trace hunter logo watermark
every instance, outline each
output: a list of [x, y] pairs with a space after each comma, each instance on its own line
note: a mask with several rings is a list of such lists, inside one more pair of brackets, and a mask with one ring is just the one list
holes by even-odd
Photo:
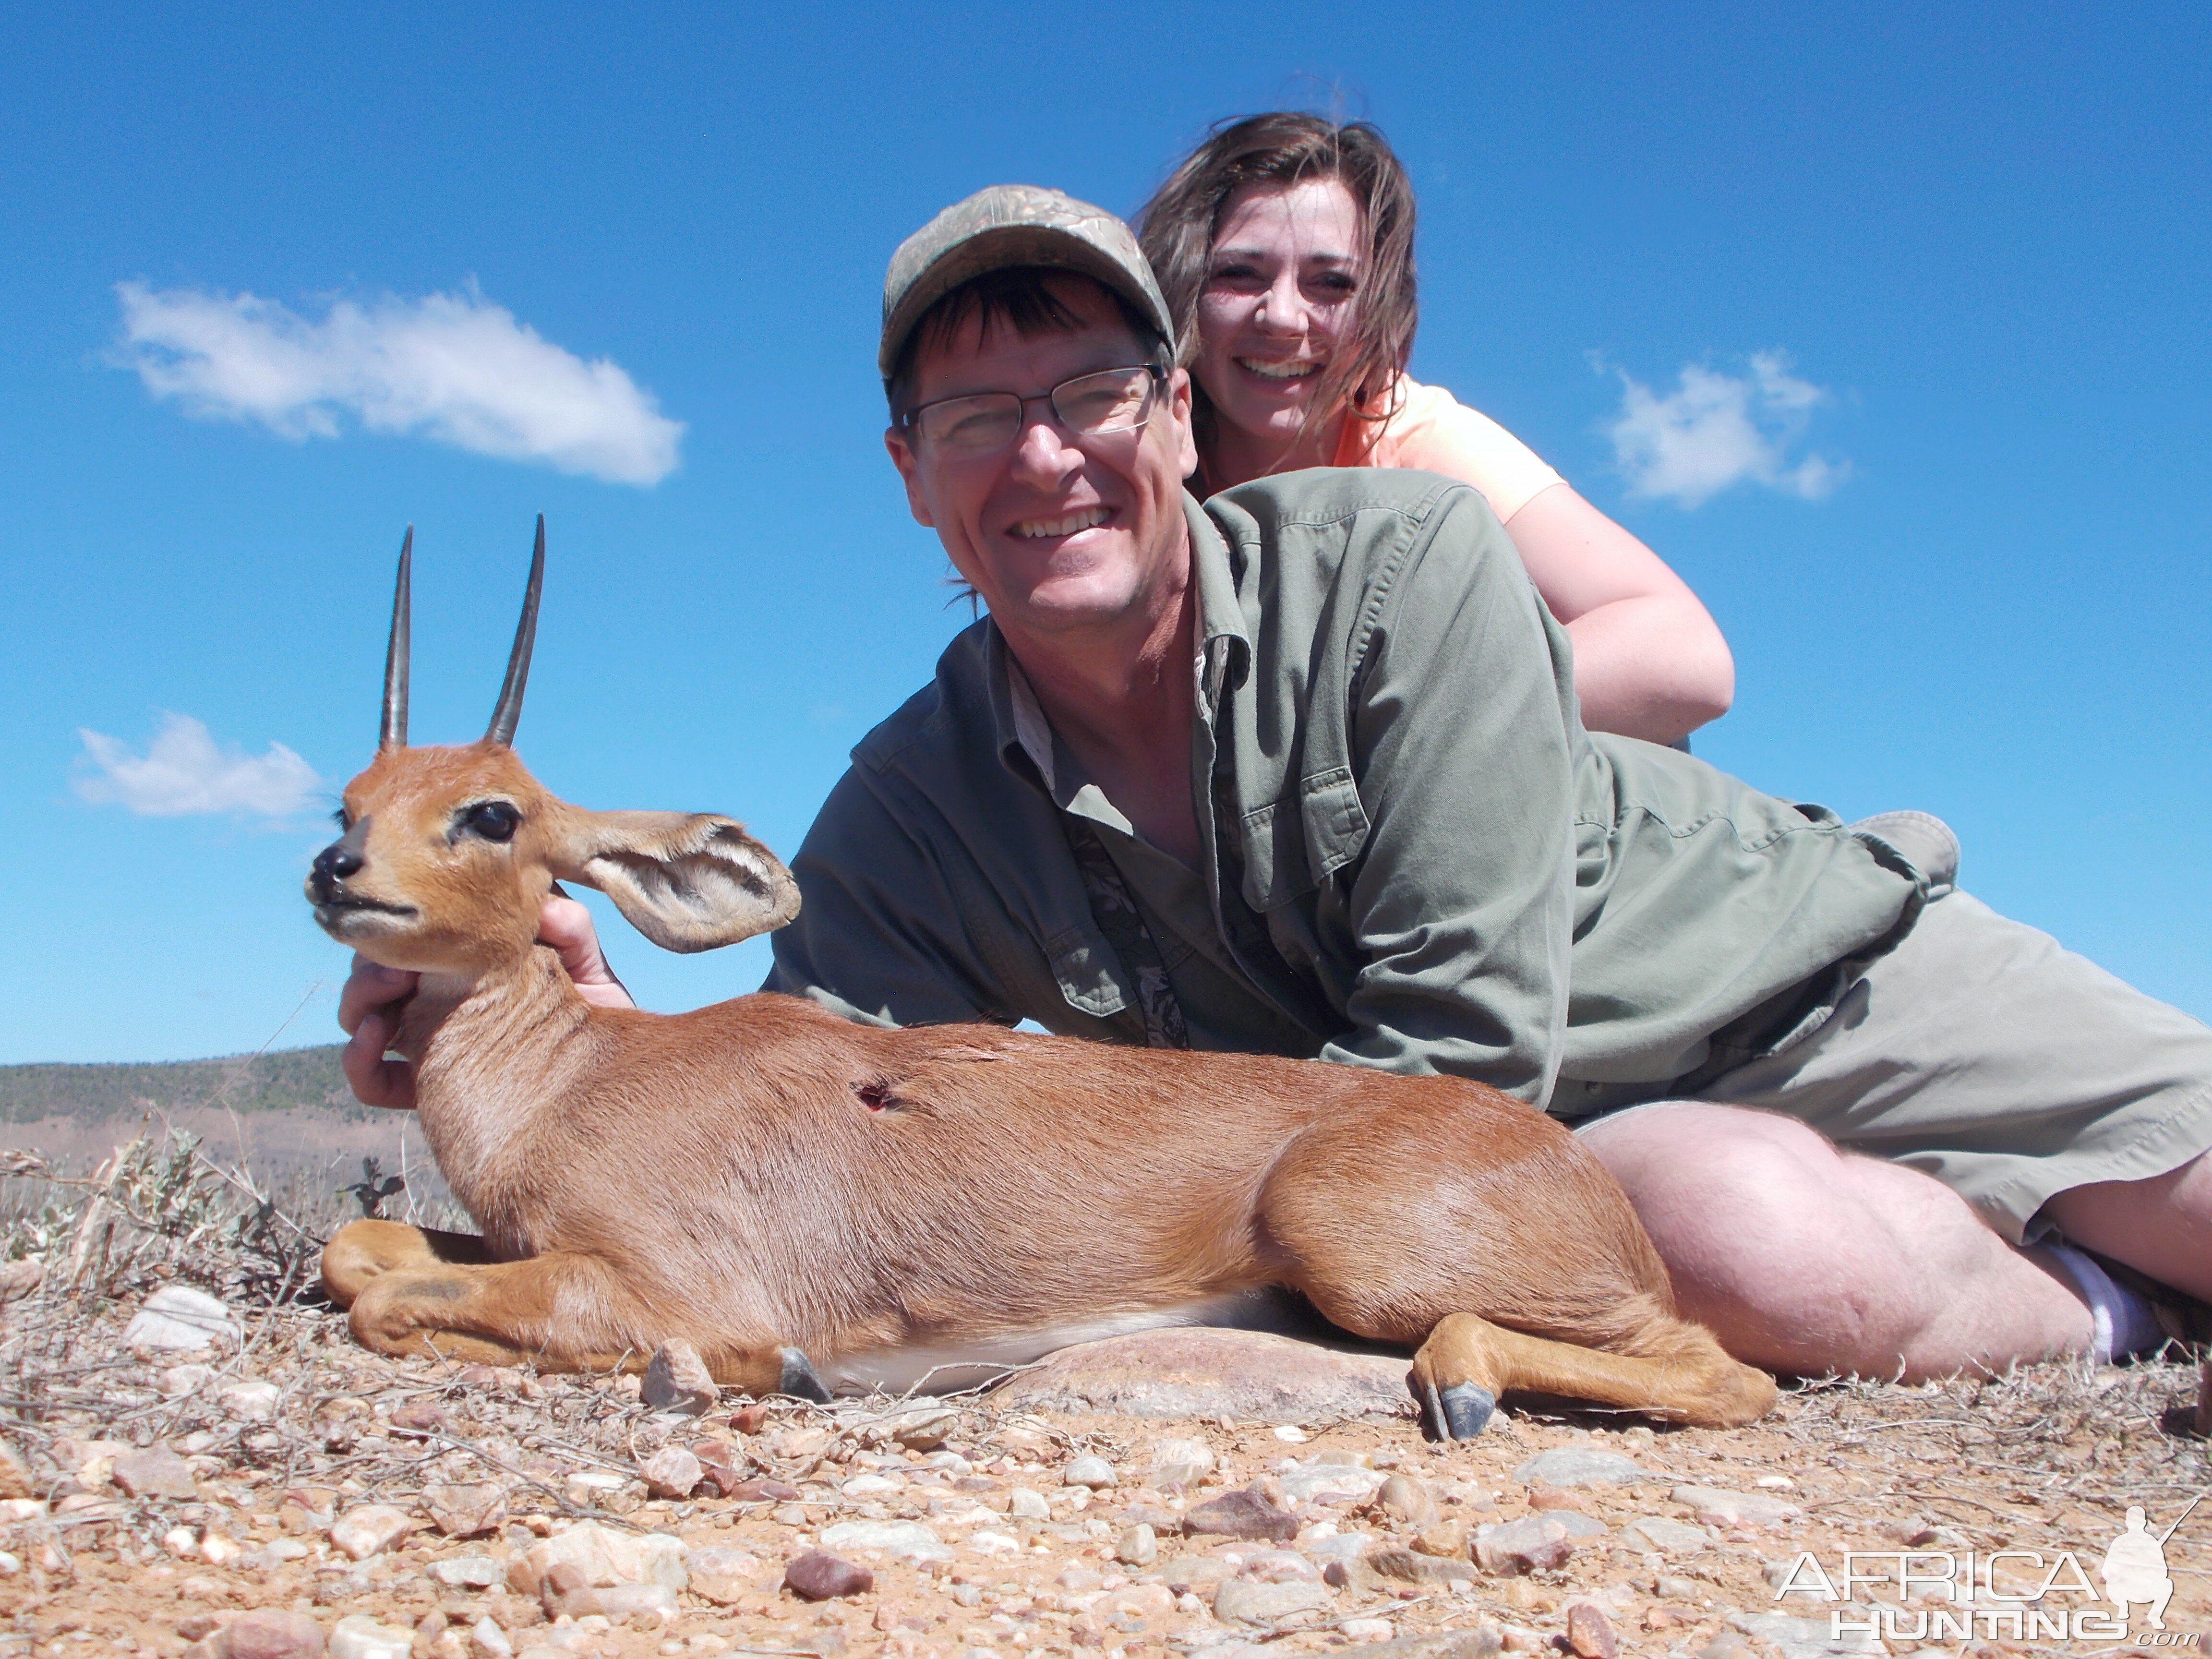
[[1913, 1550], [1846, 1553], [1832, 1575], [1810, 1551], [1800, 1554], [1778, 1580], [1775, 1600], [1802, 1595], [1850, 1605], [1830, 1611], [1832, 1639], [1856, 1636], [1891, 1641], [2124, 1641], [2130, 1638], [2130, 1615], [2139, 1608], [2142, 1628], [2132, 1639], [2140, 1645], [2201, 1648], [2201, 1633], [2168, 1632], [2163, 1616], [2175, 1589], [2165, 1559], [2165, 1545], [2202, 1499], [2201, 1493], [2164, 1530], [2153, 1531], [2144, 1508], [2130, 1507], [2124, 1528], [2091, 1568], [2073, 1550], [2003, 1549], [1986, 1552]]

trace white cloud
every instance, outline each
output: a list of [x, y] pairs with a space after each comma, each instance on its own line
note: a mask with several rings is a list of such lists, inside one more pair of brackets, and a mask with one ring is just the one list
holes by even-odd
[[124, 316], [115, 362], [137, 371], [148, 390], [201, 418], [256, 422], [294, 441], [338, 435], [345, 415], [372, 432], [423, 435], [465, 450], [617, 483], [651, 486], [676, 468], [683, 424], [660, 415], [656, 399], [607, 359], [583, 362], [474, 292], [331, 303], [319, 323], [251, 294], [228, 295], [128, 282], [116, 285]]
[[1816, 407], [1830, 400], [1829, 392], [1791, 374], [1789, 356], [1777, 350], [1752, 356], [1747, 375], [1731, 375], [1697, 363], [1683, 367], [1676, 390], [1662, 397], [1621, 370], [1621, 410], [1604, 428], [1632, 496], [1671, 500], [1684, 508], [1693, 508], [1723, 490], [1748, 482], [1811, 501], [1826, 496], [1850, 474], [1849, 464], [1813, 455], [1790, 459]]
[[232, 813], [276, 818], [288, 817], [313, 805], [322, 780], [298, 754], [277, 743], [259, 757], [248, 756], [235, 744], [218, 746], [204, 722], [187, 715], [165, 712], [159, 729], [143, 757], [122, 741], [89, 730], [78, 729], [91, 769], [73, 781], [78, 796], [94, 804], [118, 804], [143, 817]]

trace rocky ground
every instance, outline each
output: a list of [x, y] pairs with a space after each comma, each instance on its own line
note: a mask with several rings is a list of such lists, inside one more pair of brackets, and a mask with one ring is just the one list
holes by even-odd
[[[1068, 1351], [985, 1395], [808, 1405], [718, 1394], [672, 1351], [645, 1377], [558, 1377], [368, 1355], [311, 1291], [318, 1233], [179, 1143], [145, 1144], [74, 1184], [16, 1166], [60, 1195], [13, 1212], [0, 1285], [0, 1654], [219, 1659], [546, 1659], [736, 1653], [901, 1659], [1016, 1659], [1091, 1650], [1102, 1659], [1242, 1659], [1360, 1646], [1364, 1659], [1465, 1659], [1493, 1650], [1686, 1656], [2153, 1651], [2198, 1645], [2212, 1615], [2212, 1504], [2185, 1510], [2211, 1481], [2197, 1366], [2038, 1367], [1983, 1382], [1800, 1385], [1754, 1427], [1716, 1432], [1516, 1404], [1470, 1444], [1425, 1446], [1402, 1396], [1403, 1363], [1241, 1332], [1159, 1332]], [[2134, 1504], [2160, 1533], [2173, 1593], [2162, 1632], [2098, 1600], [2100, 1566]]]
[[[165, 1291], [166, 1328], [134, 1297], [91, 1310], [30, 1295], [14, 1304], [3, 1425], [12, 1448], [0, 1569], [1, 1653], [289, 1659], [489, 1659], [736, 1653], [1012, 1656], [1069, 1652], [1235, 1656], [1372, 1644], [1422, 1656], [1535, 1650], [1685, 1655], [2111, 1650], [2113, 1640], [2051, 1642], [1985, 1599], [1971, 1606], [1862, 1577], [1847, 1604], [1778, 1588], [1842, 1579], [1844, 1552], [2039, 1553], [2001, 1564], [1997, 1588], [2021, 1592], [2069, 1549], [2092, 1576], [2132, 1503], [2163, 1528], [2208, 1480], [2193, 1367], [2043, 1368], [1984, 1384], [1806, 1387], [1753, 1429], [1707, 1432], [1570, 1414], [1503, 1413], [1478, 1443], [1433, 1448], [1370, 1386], [1377, 1364], [1267, 1339], [1225, 1333], [1209, 1379], [1205, 1336], [1176, 1335], [1158, 1362], [1178, 1383], [1164, 1401], [1129, 1389], [1158, 1338], [1133, 1337], [1062, 1358], [994, 1396], [807, 1406], [688, 1392], [680, 1352], [672, 1377], [564, 1378], [372, 1357], [349, 1343], [342, 1316], [309, 1303], [252, 1308], [233, 1285], [227, 1307]], [[2212, 1613], [2212, 1512], [2168, 1540], [2171, 1635], [2201, 1633]], [[1268, 1419], [1067, 1411], [1089, 1389], [1137, 1409], [1189, 1409], [1212, 1385], [1228, 1403], [1273, 1402]], [[1970, 1615], [1970, 1638], [1877, 1640], [1853, 1629], [1889, 1602], [1908, 1633], [1924, 1613]], [[2061, 1589], [2036, 1606], [2093, 1606]]]

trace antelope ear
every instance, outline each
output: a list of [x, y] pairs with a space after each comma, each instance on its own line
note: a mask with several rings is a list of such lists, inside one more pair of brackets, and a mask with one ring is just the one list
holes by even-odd
[[733, 821], [711, 815], [643, 812], [587, 812], [574, 810], [561, 829], [549, 863], [556, 877], [592, 886], [608, 896], [628, 920], [653, 942], [673, 951], [690, 953], [728, 945], [781, 927], [797, 915], [799, 891], [785, 866]]

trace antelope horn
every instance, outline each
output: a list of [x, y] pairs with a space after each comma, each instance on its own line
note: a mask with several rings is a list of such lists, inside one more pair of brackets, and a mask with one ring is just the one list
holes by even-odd
[[404, 748], [407, 742], [410, 660], [410, 579], [412, 524], [407, 527], [399, 556], [384, 688], [380, 747], [385, 749]]
[[542, 513], [538, 518], [533, 556], [521, 613], [504, 680], [485, 740], [503, 746], [511, 746], [519, 720], [531, 659], [541, 591], [544, 557], [544, 523]]

